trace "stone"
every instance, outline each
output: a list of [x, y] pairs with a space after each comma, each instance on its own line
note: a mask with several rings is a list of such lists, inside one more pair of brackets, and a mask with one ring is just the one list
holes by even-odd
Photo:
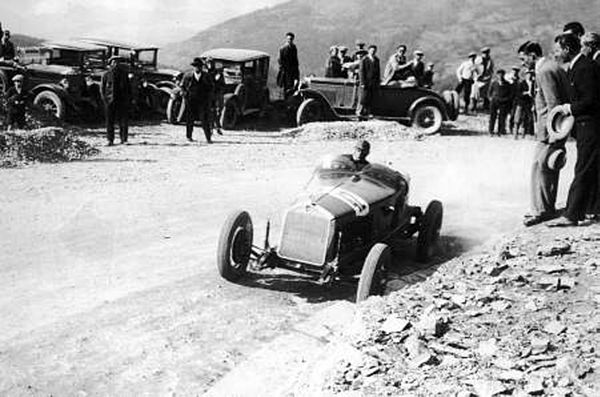
[[502, 382], [495, 380], [478, 380], [473, 382], [473, 386], [478, 397], [492, 397], [504, 393], [509, 389]]
[[510, 267], [506, 264], [500, 264], [496, 263], [486, 268], [485, 273], [490, 276], [492, 277], [496, 277], [509, 268]]
[[397, 317], [391, 317], [386, 319], [382, 325], [380, 330], [388, 334], [398, 333], [403, 331], [409, 326], [410, 322], [404, 319]]
[[416, 326], [419, 331], [421, 331], [423, 335], [428, 336], [433, 336], [437, 337], [441, 336], [444, 332], [447, 324], [447, 320], [445, 318], [434, 312], [429, 312], [422, 315], [419, 322]]
[[495, 338], [491, 338], [487, 340], [480, 342], [477, 350], [478, 354], [485, 358], [491, 358], [497, 353], [498, 349]]
[[558, 277], [548, 276], [544, 276], [534, 281], [535, 286], [542, 289], [556, 289], [558, 288], [560, 284], [560, 280]]
[[567, 327], [563, 324], [556, 320], [549, 323], [544, 327], [544, 331], [551, 334], [558, 335], [567, 330]]
[[584, 265], [584, 268], [596, 268], [600, 266], [600, 259], [598, 258], [591, 258], [586, 261]]
[[544, 388], [543, 379], [542, 379], [538, 377], [532, 377], [528, 382], [525, 387], [525, 390], [528, 394], [533, 395], [539, 395], [544, 393]]
[[561, 289], [572, 289], [575, 287], [576, 281], [574, 278], [564, 276], [559, 279], [559, 283], [558, 288]]
[[410, 335], [405, 342], [405, 346], [409, 354], [409, 366], [413, 368], [417, 368], [421, 366], [429, 363], [433, 361], [434, 357], [433, 355], [424, 342], [415, 335]]
[[463, 306], [467, 301], [467, 297], [464, 295], [456, 294], [454, 294], [450, 296], [451, 301], [460, 306]]
[[555, 242], [543, 246], [538, 248], [537, 253], [538, 256], [546, 257], [557, 256], [567, 254], [571, 252], [571, 245], [566, 241], [555, 241]]
[[499, 372], [496, 377], [501, 380], [502, 380], [506, 381], [511, 380], [516, 382], [519, 381], [525, 377], [525, 372], [514, 369], [511, 369], [513, 370]]
[[494, 360], [493, 364], [497, 367], [505, 370], [509, 370], [515, 368], [516, 365], [515, 362], [505, 357], [500, 357], [495, 360]]
[[511, 307], [511, 304], [509, 302], [502, 300], [498, 301], [495, 301], [491, 303], [491, 306], [495, 311], [502, 312], [506, 310]]
[[533, 355], [542, 354], [546, 352], [549, 346], [549, 341], [547, 338], [534, 336], [530, 339], [531, 350], [531, 354]]

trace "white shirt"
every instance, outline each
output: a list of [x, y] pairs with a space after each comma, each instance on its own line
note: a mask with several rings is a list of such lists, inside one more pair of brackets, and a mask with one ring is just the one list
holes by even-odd
[[465, 79], [474, 80], [476, 76], [477, 65], [472, 61], [471, 60], [467, 60], [460, 65], [456, 73], [459, 80], [461, 79]]
[[200, 72], [196, 73], [198, 72], [194, 71], [194, 77], [196, 81], [200, 81], [200, 80], [202, 73]]
[[598, 51], [593, 55], [592, 59], [595, 61], [599, 59], [600, 59], [600, 50]]

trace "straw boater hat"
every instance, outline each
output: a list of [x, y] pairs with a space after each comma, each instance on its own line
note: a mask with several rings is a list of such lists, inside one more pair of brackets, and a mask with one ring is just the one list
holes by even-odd
[[552, 171], [557, 171], [561, 169], [565, 166], [566, 162], [566, 152], [565, 148], [561, 146], [550, 150], [546, 158], [545, 164], [548, 169]]
[[565, 114], [562, 106], [555, 106], [550, 112], [548, 116], [546, 126], [549, 136], [552, 141], [559, 141], [564, 139], [568, 137], [572, 130], [575, 122], [574, 116]]

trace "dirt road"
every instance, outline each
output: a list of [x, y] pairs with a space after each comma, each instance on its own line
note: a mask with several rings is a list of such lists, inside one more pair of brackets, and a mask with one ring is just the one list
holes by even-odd
[[[267, 217], [272, 217], [275, 236], [279, 225], [278, 215], [307, 181], [317, 157], [350, 151], [352, 141], [299, 141], [276, 132], [245, 131], [227, 132], [210, 147], [202, 142], [187, 144], [182, 126], [152, 125], [132, 128], [131, 145], [104, 149], [97, 158], [66, 164], [39, 164], [20, 169], [0, 170], [0, 316], [0, 395], [132, 395], [201, 394], [207, 387], [259, 346], [321, 308], [339, 299], [352, 299], [354, 291], [350, 285], [328, 290], [289, 274], [275, 273], [256, 277], [244, 286], [230, 284], [217, 277], [214, 260], [219, 227], [230, 210], [243, 207], [251, 212], [260, 237]], [[411, 203], [425, 205], [433, 197], [445, 203], [444, 240], [459, 252], [518, 226], [527, 206], [528, 173], [533, 142], [455, 134], [422, 140], [374, 139], [371, 161], [384, 162], [412, 175]], [[92, 131], [86, 139], [100, 146], [104, 141]], [[561, 186], [560, 198], [564, 198], [565, 186]], [[572, 152], [567, 169], [572, 169]]]

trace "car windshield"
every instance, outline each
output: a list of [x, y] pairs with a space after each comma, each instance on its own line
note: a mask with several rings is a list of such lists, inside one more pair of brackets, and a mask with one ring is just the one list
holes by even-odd
[[105, 65], [104, 57], [105, 58], [105, 51], [94, 51], [92, 52], [87, 52], [83, 54], [83, 66], [87, 68], [103, 68]]
[[155, 50], [139, 50], [141, 51], [137, 51], [137, 61], [142, 65], [152, 67], [156, 66], [157, 60], [157, 51]]
[[225, 84], [230, 85], [236, 85], [242, 83], [242, 64], [221, 60], [215, 60], [215, 67], [218, 69], [222, 69], [224, 78]]

